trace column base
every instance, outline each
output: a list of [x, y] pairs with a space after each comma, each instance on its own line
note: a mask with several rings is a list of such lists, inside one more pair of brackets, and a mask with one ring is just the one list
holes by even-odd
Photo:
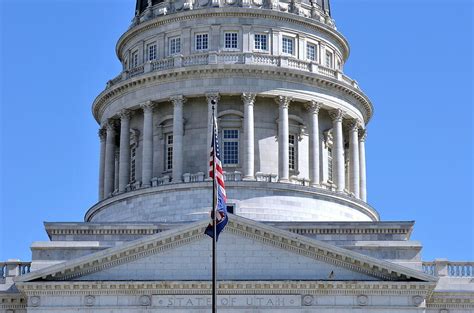
[[253, 176], [244, 176], [242, 179], [242, 181], [254, 181], [257, 179]]
[[278, 180], [278, 182], [287, 183], [291, 182], [288, 180], [290, 179], [282, 178]]

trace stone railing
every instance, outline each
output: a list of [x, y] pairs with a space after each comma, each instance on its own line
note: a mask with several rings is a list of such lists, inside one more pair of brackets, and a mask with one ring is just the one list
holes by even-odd
[[5, 262], [0, 262], [0, 283], [5, 283], [7, 279], [12, 278], [18, 276], [24, 275], [29, 273], [31, 268], [31, 262], [24, 262], [17, 260], [9, 260]]
[[304, 186], [310, 186], [310, 180], [306, 178], [299, 178], [295, 176], [291, 176], [290, 179], [290, 183], [291, 183]]
[[167, 70], [175, 68], [215, 64], [239, 64], [260, 65], [294, 69], [317, 74], [334, 79], [358, 89], [359, 88], [357, 82], [345, 75], [339, 70], [328, 68], [311, 61], [302, 60], [287, 56], [280, 56], [258, 53], [226, 52], [220, 52], [210, 51], [210, 52], [188, 55], [187, 56], [179, 55], [164, 58], [159, 60], [149, 61], [141, 65], [124, 72], [113, 79], [108, 81], [107, 89], [118, 83], [133, 77], [152, 72]]
[[423, 262], [422, 266], [425, 273], [435, 276], [442, 277], [440, 276], [459, 277], [474, 277], [474, 262], [456, 262], [450, 261], [443, 259], [438, 259], [431, 262]]
[[269, 182], [278, 182], [278, 175], [276, 174], [266, 174], [261, 172], [257, 172], [255, 175], [256, 181]]

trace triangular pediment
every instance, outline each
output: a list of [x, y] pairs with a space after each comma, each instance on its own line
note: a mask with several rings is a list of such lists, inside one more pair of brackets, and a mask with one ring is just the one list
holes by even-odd
[[[433, 277], [424, 273], [385, 261], [373, 258], [319, 241], [301, 236], [250, 220], [232, 215], [224, 233], [220, 236], [218, 244], [218, 278], [224, 280], [314, 280], [387, 281], [436, 281]], [[18, 278], [18, 281], [44, 280], [49, 281], [72, 280], [95, 281], [132, 280], [136, 281], [189, 280], [208, 280], [211, 275], [211, 252], [212, 240], [203, 233], [208, 221], [201, 221], [127, 243], [117, 247], [107, 249], [93, 254], [36, 271]]]

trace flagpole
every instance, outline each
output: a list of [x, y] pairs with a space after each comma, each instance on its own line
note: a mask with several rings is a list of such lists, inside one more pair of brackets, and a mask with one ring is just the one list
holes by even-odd
[[217, 213], [216, 206], [217, 208], [216, 197], [216, 151], [215, 134], [216, 130], [215, 117], [215, 101], [211, 99], [212, 109], [212, 126], [213, 124], [212, 139], [214, 152], [213, 153], [213, 198], [212, 202], [213, 208], [213, 230], [212, 253], [212, 313], [217, 313], [217, 286], [216, 263], [216, 251], [217, 229]]

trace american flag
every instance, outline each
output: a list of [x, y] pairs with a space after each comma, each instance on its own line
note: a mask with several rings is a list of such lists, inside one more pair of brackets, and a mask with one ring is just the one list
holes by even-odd
[[[213, 179], [214, 197], [213, 202], [217, 206], [211, 210], [211, 222], [207, 227], [205, 233], [211, 237], [214, 238], [213, 225], [214, 210], [217, 212], [217, 221], [216, 230], [217, 240], [220, 233], [224, 228], [228, 221], [228, 217], [226, 205], [226, 195], [223, 172], [218, 139], [217, 122], [214, 116], [213, 125], [213, 135], [210, 149], [209, 176]], [[215, 169], [215, 176], [214, 173], [214, 167]]]

